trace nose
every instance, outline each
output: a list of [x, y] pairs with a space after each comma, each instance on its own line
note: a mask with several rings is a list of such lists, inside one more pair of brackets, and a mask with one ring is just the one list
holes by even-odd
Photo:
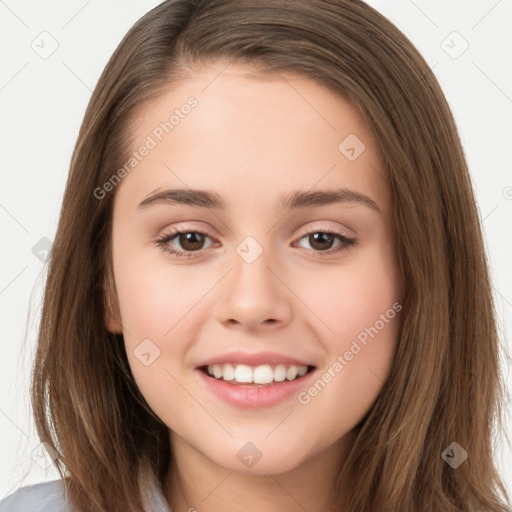
[[286, 280], [278, 265], [273, 264], [267, 256], [267, 251], [263, 251], [256, 260], [249, 263], [237, 254], [233, 259], [234, 266], [223, 280], [220, 299], [217, 306], [216, 313], [217, 320], [229, 328], [237, 327], [243, 330], [276, 329], [280, 328], [289, 323], [292, 315], [292, 303], [293, 293], [287, 285]]

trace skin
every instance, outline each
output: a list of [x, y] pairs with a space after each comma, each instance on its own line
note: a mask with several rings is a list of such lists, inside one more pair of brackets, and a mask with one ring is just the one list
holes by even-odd
[[[389, 374], [399, 335], [399, 313], [307, 404], [299, 403], [295, 394], [275, 406], [254, 410], [242, 410], [219, 399], [203, 386], [194, 368], [206, 359], [230, 350], [274, 351], [314, 363], [319, 376], [350, 348], [352, 341], [402, 298], [402, 281], [398, 265], [392, 219], [392, 198], [379, 149], [359, 111], [345, 99], [310, 79], [288, 73], [264, 79], [246, 75], [255, 70], [239, 64], [211, 63], [193, 71], [190, 78], [173, 84], [162, 97], [141, 109], [133, 126], [133, 151], [140, 147], [155, 127], [194, 95], [199, 104], [116, 187], [113, 217], [113, 265], [117, 299], [116, 314], [107, 318], [107, 329], [123, 333], [129, 362], [138, 387], [155, 413], [168, 426], [175, 462], [169, 472], [165, 494], [173, 511], [275, 511], [334, 511], [332, 491], [339, 467], [354, 441], [354, 428], [373, 406]], [[343, 187], [368, 195], [378, 205], [380, 213], [356, 201], [288, 211], [281, 209], [278, 198], [295, 190], [336, 189]], [[155, 188], [201, 188], [219, 193], [229, 206], [225, 212], [184, 205], [160, 204], [141, 212], [136, 208]], [[178, 236], [167, 245], [193, 254], [190, 260], [167, 254], [154, 241], [174, 228], [181, 229], [187, 223], [187, 231], [207, 232], [208, 237], [192, 246]], [[336, 237], [321, 246], [305, 233], [320, 233], [332, 227], [345, 236], [357, 238], [358, 244], [336, 253], [342, 242]], [[367, 146], [357, 159], [350, 162], [337, 146], [352, 132]], [[264, 251], [249, 265], [235, 250], [246, 236], [252, 236]], [[143, 365], [133, 352], [148, 337], [161, 352], [149, 366]], [[236, 454], [250, 440], [263, 455], [251, 469], [242, 464]]]

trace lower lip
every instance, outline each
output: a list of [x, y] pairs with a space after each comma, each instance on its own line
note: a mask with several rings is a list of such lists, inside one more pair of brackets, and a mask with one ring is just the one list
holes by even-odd
[[279, 403], [292, 395], [296, 394], [308, 384], [316, 369], [312, 370], [301, 377], [292, 381], [285, 381], [266, 387], [257, 387], [241, 385], [232, 385], [223, 380], [214, 378], [209, 376], [201, 370], [196, 369], [201, 379], [215, 395], [227, 402], [239, 408], [250, 409], [269, 407]]

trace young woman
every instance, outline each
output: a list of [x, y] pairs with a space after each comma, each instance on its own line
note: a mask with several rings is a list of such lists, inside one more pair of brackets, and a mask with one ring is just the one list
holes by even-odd
[[141, 510], [210, 511], [372, 511], [389, 512], [510, 511], [507, 493], [494, 466], [492, 439], [494, 421], [501, 428], [502, 385], [498, 365], [499, 344], [487, 261], [470, 178], [454, 120], [436, 78], [410, 41], [384, 17], [360, 0], [171, 0], [162, 3], [133, 25], [107, 65], [95, 89], [76, 144], [49, 267], [32, 388], [32, 400], [39, 437], [54, 453], [61, 480], [22, 488], [1, 503], [0, 511], [45, 509], [87, 512]]

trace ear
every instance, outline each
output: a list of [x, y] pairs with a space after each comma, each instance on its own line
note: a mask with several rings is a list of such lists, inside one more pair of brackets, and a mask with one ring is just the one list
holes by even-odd
[[103, 310], [105, 327], [111, 334], [122, 334], [123, 332], [121, 319], [115, 286], [110, 266], [109, 264], [106, 273], [105, 280], [103, 284]]

